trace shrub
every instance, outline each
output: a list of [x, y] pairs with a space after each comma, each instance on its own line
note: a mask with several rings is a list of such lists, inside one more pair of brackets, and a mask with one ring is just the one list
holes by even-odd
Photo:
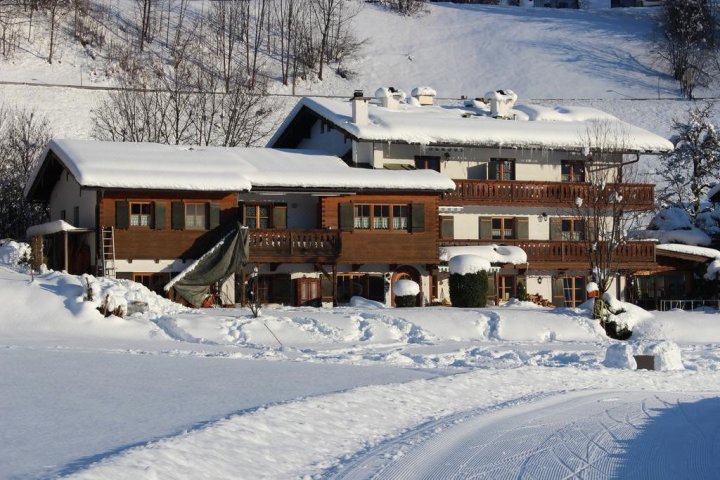
[[632, 336], [632, 332], [626, 325], [619, 326], [615, 321], [609, 320], [610, 321], [601, 322], [602, 327], [603, 326], [608, 337], [618, 340], [628, 340]]
[[519, 282], [517, 286], [517, 299], [521, 301], [528, 301], [529, 298], [527, 292], [524, 282]]
[[416, 307], [417, 299], [416, 295], [406, 295], [404, 296], [395, 296], [395, 303], [396, 307], [400, 308], [407, 307]]
[[450, 275], [449, 282], [451, 302], [456, 307], [485, 307], [487, 303], [488, 279], [486, 271], [480, 271], [476, 273], [470, 273], [462, 275], [454, 273]]

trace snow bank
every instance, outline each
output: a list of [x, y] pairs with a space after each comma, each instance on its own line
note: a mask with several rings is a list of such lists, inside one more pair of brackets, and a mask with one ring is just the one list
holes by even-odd
[[31, 248], [27, 243], [17, 242], [10, 240], [3, 243], [0, 247], [0, 263], [8, 265], [15, 268], [23, 258], [29, 258], [31, 254]]
[[371, 300], [360, 296], [352, 296], [350, 300], [350, 306], [352, 307], [372, 309], [384, 309], [387, 307], [383, 303], [376, 301]]
[[489, 271], [491, 268], [490, 262], [484, 257], [476, 255], [465, 254], [463, 255], [457, 255], [451, 258], [448, 263], [450, 273], [463, 275], [472, 273], [476, 273], [480, 271]]
[[129, 280], [101, 277], [97, 278], [87, 274], [81, 276], [82, 284], [86, 286], [89, 284], [93, 294], [93, 303], [97, 306], [101, 306], [107, 297], [108, 301], [108, 308], [111, 312], [116, 306], [122, 306], [124, 311], [129, 314], [145, 312], [156, 315], [167, 315], [190, 311], [190, 309], [166, 298], [160, 296], [143, 285]]
[[654, 355], [654, 366], [655, 370], [662, 371], [685, 370], [684, 366], [682, 362], [681, 351], [676, 343], [669, 341], [661, 341], [661, 342], [645, 346], [642, 350], [643, 355]]
[[611, 345], [607, 348], [605, 358], [603, 361], [603, 365], [608, 368], [629, 369], [634, 370], [638, 367], [634, 356], [633, 347], [627, 343], [617, 343]]
[[396, 296], [414, 296], [420, 293], [420, 288], [418, 284], [414, 281], [407, 279], [402, 279], [397, 281], [393, 287], [393, 291]]

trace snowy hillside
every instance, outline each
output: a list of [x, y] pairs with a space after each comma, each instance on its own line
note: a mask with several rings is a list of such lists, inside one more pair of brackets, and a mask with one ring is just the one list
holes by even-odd
[[[366, 40], [355, 58], [344, 63], [344, 68], [354, 72], [350, 80], [339, 78], [331, 69], [325, 80], [310, 79], [298, 85], [296, 94], [347, 96], [357, 87], [373, 93], [377, 87], [391, 85], [408, 90], [420, 84], [433, 86], [441, 98], [475, 97], [495, 88], [511, 88], [518, 94], [520, 103], [533, 99], [561, 99], [550, 103], [592, 105], [662, 135], [669, 135], [671, 118], [684, 114], [688, 103], [682, 100], [658, 101], [658, 97], [680, 99], [677, 83], [666, 75], [652, 53], [657, 9], [566, 10], [432, 3], [423, 14], [408, 17], [395, 14], [375, 5], [365, 4], [353, 21], [353, 30], [357, 38]], [[16, 53], [12, 61], [0, 63], [0, 81], [104, 87], [113, 84], [118, 66], [108, 62], [100, 52], [85, 48], [63, 36], [58, 44], [58, 61], [50, 65], [43, 59], [47, 49], [42, 21], [37, 19], [33, 41]], [[92, 124], [89, 112], [105, 95], [105, 91], [66, 88], [0, 84], [0, 103], [34, 108], [50, 117], [55, 135], [61, 137], [88, 137]], [[292, 97], [280, 97], [275, 121], [281, 119], [297, 100]], [[271, 83], [270, 90], [287, 96], [292, 91], [276, 80]], [[278, 65], [269, 59], [265, 63], [269, 76], [279, 78]], [[630, 98], [649, 98], [653, 101], [626, 101]], [[697, 95], [712, 95], [715, 90], [711, 88]]]

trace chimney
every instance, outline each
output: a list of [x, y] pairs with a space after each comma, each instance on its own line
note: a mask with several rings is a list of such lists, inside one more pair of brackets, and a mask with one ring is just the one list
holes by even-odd
[[433, 105], [433, 100], [437, 93], [433, 88], [426, 86], [414, 88], [411, 92], [412, 97], [413, 97], [418, 101], [421, 106]]
[[375, 94], [375, 98], [379, 98], [382, 106], [391, 110], [397, 110], [401, 101], [405, 99], [405, 93], [401, 90], [397, 89], [394, 87], [381, 87], [376, 90]]
[[507, 119], [511, 118], [511, 111], [517, 99], [517, 95], [513, 91], [508, 89], [509, 90], [500, 90], [487, 92], [484, 97], [484, 101], [490, 104], [492, 117], [497, 118]]
[[355, 90], [351, 99], [352, 107], [352, 122], [358, 125], [367, 125], [368, 121], [368, 99], [364, 95], [362, 90]]

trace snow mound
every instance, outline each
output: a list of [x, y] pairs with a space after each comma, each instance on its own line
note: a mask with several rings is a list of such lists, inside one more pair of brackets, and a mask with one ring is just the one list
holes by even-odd
[[480, 271], [489, 271], [491, 268], [490, 262], [484, 257], [477, 255], [458, 255], [451, 258], [448, 263], [450, 272], [452, 274], [458, 274], [463, 275], [472, 273], [476, 273]]
[[142, 284], [128, 280], [105, 277], [98, 278], [87, 274], [80, 277], [81, 282], [86, 288], [89, 284], [93, 294], [93, 302], [98, 306], [102, 306], [107, 298], [108, 310], [112, 311], [119, 306], [123, 307], [123, 311], [128, 314], [145, 312], [156, 315], [167, 315], [190, 311], [188, 308], [161, 296], [150, 290]]
[[527, 254], [522, 248], [514, 246], [496, 245], [482, 245], [480, 246], [472, 246], [442, 247], [440, 253], [440, 259], [444, 261], [448, 261], [454, 257], [460, 255], [476, 255], [484, 258], [491, 263], [499, 263], [522, 264], [527, 263]]
[[437, 96], [437, 94], [436, 90], [431, 87], [427, 86], [418, 86], [420, 87], [416, 87], [411, 90], [411, 94], [413, 97], [422, 96]]
[[372, 309], [383, 309], [387, 307], [381, 302], [371, 300], [360, 296], [353, 296], [350, 300], [350, 306], [352, 307]]
[[682, 362], [681, 353], [680, 349], [676, 343], [669, 341], [661, 341], [661, 342], [648, 345], [643, 350], [643, 355], [654, 355], [654, 369], [660, 371], [664, 371], [685, 370], [684, 366]]
[[0, 263], [10, 265], [8, 266], [16, 267], [23, 258], [29, 258], [31, 253], [30, 247], [27, 243], [17, 242], [10, 240], [3, 243], [0, 247]]
[[393, 291], [396, 296], [414, 296], [420, 293], [420, 289], [419, 285], [415, 282], [406, 278], [401, 280], [397, 281], [393, 287]]
[[633, 354], [633, 350], [632, 346], [626, 343], [617, 343], [611, 345], [607, 348], [605, 358], [603, 362], [603, 365], [608, 368], [628, 369], [633, 370], [637, 369], [637, 364]]

